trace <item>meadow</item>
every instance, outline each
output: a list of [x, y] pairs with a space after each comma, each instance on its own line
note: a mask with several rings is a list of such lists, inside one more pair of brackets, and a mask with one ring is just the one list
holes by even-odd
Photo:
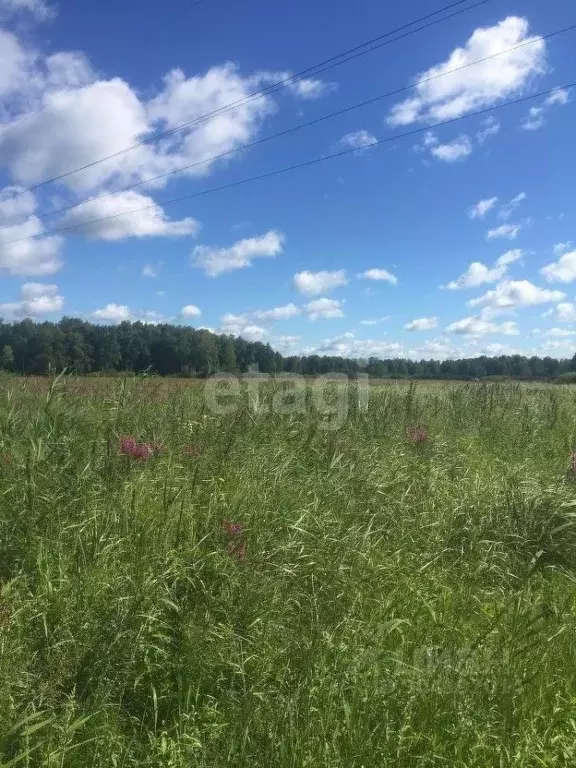
[[209, 406], [203, 384], [180, 380], [83, 378], [28, 379], [0, 378], [0, 766], [233, 768], [531, 767], [576, 765], [576, 480], [569, 458], [576, 443], [576, 389], [568, 386], [503, 383], [381, 383], [361, 393], [357, 385], [334, 384], [332, 398], [346, 397], [345, 416], [335, 425], [308, 393], [296, 414], [273, 407], [280, 386], [272, 381], [245, 398], [233, 413], [219, 413]]

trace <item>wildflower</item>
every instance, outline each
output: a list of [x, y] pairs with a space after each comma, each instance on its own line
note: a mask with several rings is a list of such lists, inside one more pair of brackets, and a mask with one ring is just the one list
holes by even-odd
[[146, 459], [150, 458], [154, 454], [154, 450], [151, 444], [145, 443], [137, 444], [131, 455], [137, 459]]
[[429, 437], [427, 430], [423, 428], [417, 427], [409, 427], [406, 431], [408, 438], [415, 444], [422, 444], [427, 442]]
[[570, 455], [570, 469], [572, 474], [576, 476], [576, 452], [572, 452]]
[[232, 523], [226, 520], [224, 520], [222, 524], [223, 527], [227, 533], [234, 536], [239, 535], [243, 533], [243, 528], [241, 524], [237, 523]]
[[120, 449], [120, 454], [127, 455], [134, 459], [144, 460], [150, 458], [154, 453], [154, 448], [153, 444], [147, 443], [138, 443], [135, 438], [129, 437], [121, 438]]
[[129, 437], [123, 437], [120, 442], [120, 453], [128, 455], [132, 455], [133, 451], [137, 448], [137, 442], [135, 438]]
[[191, 458], [197, 457], [202, 451], [201, 447], [197, 444], [188, 444], [183, 447], [183, 454], [188, 457]]

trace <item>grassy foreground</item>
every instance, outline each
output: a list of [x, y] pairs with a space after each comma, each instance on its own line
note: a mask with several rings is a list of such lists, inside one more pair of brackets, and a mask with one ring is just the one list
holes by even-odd
[[[344, 768], [456, 766], [460, 768], [576, 766], [576, 480], [569, 472], [569, 453], [576, 444], [576, 389], [526, 385], [385, 385], [371, 388], [367, 411], [359, 407], [352, 387], [347, 417], [339, 430], [324, 430], [325, 419], [310, 402], [306, 414], [271, 414], [272, 384], [234, 415], [217, 415], [207, 408], [202, 386], [179, 382], [61, 379], [53, 383], [5, 378], [0, 385], [0, 765], [77, 767]], [[152, 445], [152, 455], [120, 455], [122, 436]], [[415, 442], [405, 433], [409, 427], [425, 427], [429, 439]]]

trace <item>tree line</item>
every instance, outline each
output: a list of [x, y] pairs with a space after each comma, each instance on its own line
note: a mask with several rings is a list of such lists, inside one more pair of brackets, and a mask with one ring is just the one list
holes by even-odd
[[434, 360], [382, 359], [374, 357], [359, 359], [320, 355], [284, 356], [267, 344], [183, 326], [123, 322], [112, 326], [99, 325], [72, 318], [65, 318], [57, 323], [48, 322], [36, 323], [29, 319], [13, 323], [0, 322], [0, 368], [5, 371], [28, 375], [45, 375], [66, 369], [80, 374], [148, 371], [164, 376], [206, 377], [218, 372], [243, 373], [254, 370], [265, 373], [289, 372], [310, 375], [333, 373], [357, 374], [366, 373], [373, 377], [458, 378], [510, 377], [526, 379], [553, 379], [559, 377], [569, 378], [576, 369], [576, 358], [560, 360], [550, 357], [507, 355], [438, 361]]

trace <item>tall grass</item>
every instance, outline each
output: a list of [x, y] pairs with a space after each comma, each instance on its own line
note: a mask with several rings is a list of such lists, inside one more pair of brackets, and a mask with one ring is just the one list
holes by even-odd
[[[569, 475], [569, 454], [576, 441], [576, 389], [526, 385], [389, 385], [372, 388], [367, 411], [352, 406], [340, 430], [323, 430], [323, 418], [311, 406], [305, 414], [284, 417], [269, 411], [274, 384], [231, 418], [207, 410], [200, 386], [140, 380], [30, 382], [3, 378], [0, 389], [0, 765], [77, 767], [342, 768], [457, 766], [461, 768], [567, 766], [576, 765], [576, 479]], [[121, 436], [163, 445], [151, 458], [140, 461], [118, 454]], [[414, 425], [426, 429], [429, 439], [414, 443], [405, 432]]]

